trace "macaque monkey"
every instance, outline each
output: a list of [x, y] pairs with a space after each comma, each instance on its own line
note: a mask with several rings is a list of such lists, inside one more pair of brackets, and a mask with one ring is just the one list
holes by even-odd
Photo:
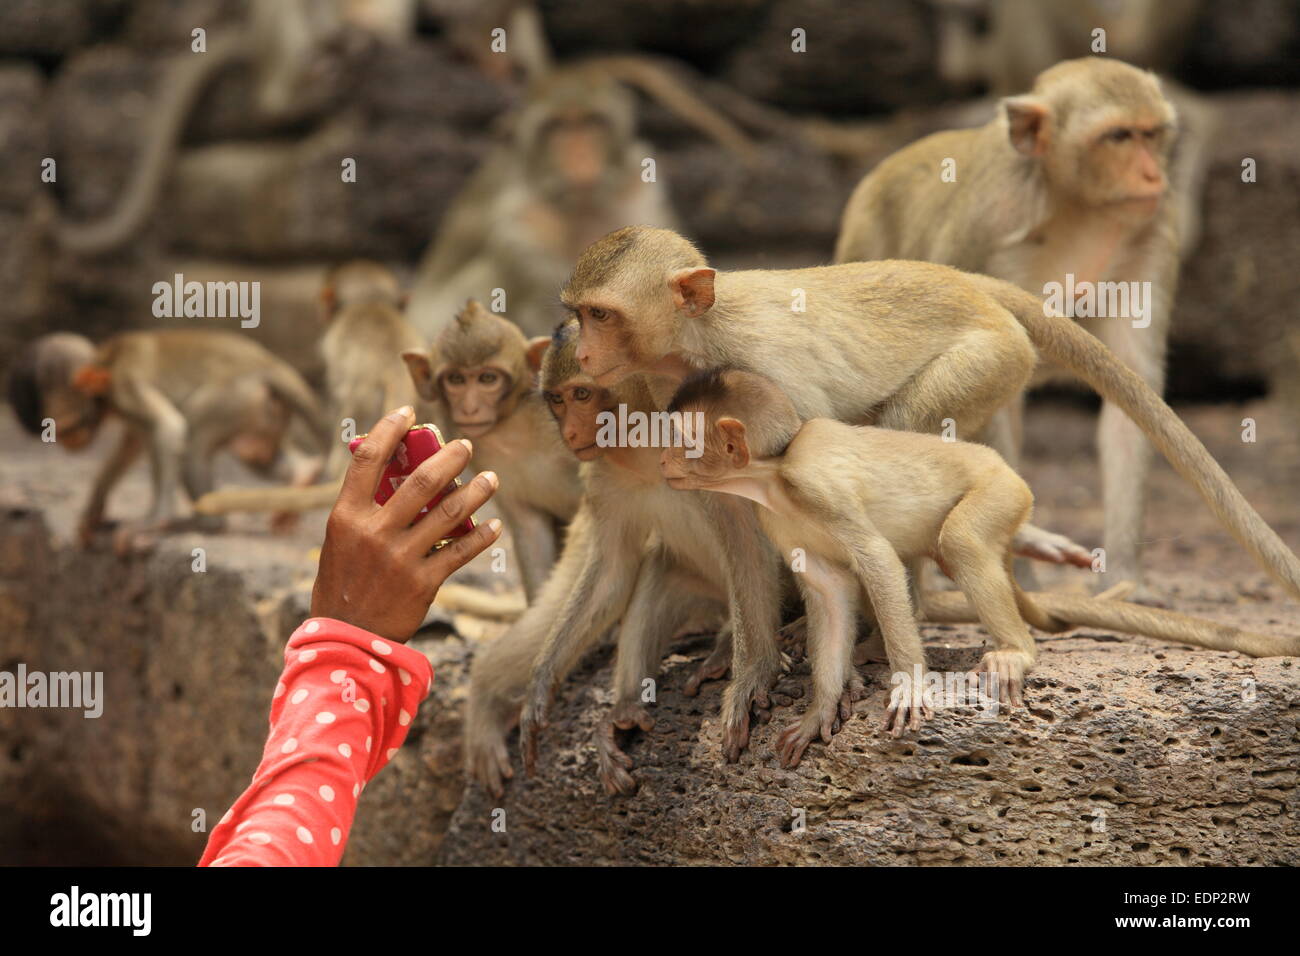
[[547, 335], [562, 317], [553, 300], [578, 253], [597, 238], [627, 222], [673, 225], [676, 221], [659, 170], [654, 181], [644, 181], [642, 160], [652, 155], [650, 148], [635, 139], [635, 103], [631, 93], [598, 69], [564, 68], [535, 81], [509, 128], [509, 138], [491, 152], [442, 220], [437, 238], [421, 260], [411, 294], [410, 319], [431, 340], [467, 298], [475, 298], [509, 314], [527, 336]]
[[233, 67], [251, 68], [257, 81], [253, 107], [264, 121], [290, 123], [321, 111], [343, 92], [347, 74], [342, 64], [374, 36], [390, 40], [414, 30], [414, 0], [249, 0], [248, 20], [244, 25], [210, 30], [205, 51], [186, 49], [176, 54], [158, 83], [159, 101], [152, 109], [153, 120], [144, 136], [141, 157], [117, 207], [101, 220], [83, 223], [62, 221], [54, 231], [61, 248], [80, 255], [98, 255], [113, 251], [136, 235], [157, 203], [191, 113], [216, 77]]
[[[605, 237], [582, 253], [560, 298], [581, 324], [577, 361], [596, 383], [608, 387], [637, 372], [679, 384], [689, 372], [716, 366], [739, 366], [769, 377], [789, 397], [800, 419], [833, 418], [843, 422], [973, 439], [981, 435], [994, 413], [1020, 395], [1039, 356], [1067, 367], [1133, 418], [1247, 549], [1294, 596], [1300, 596], [1300, 561], [1263, 521], [1197, 439], [1140, 377], [1123, 365], [1098, 340], [1069, 319], [1044, 314], [1044, 300], [1009, 283], [939, 265], [907, 261], [856, 262], [824, 267], [776, 271], [715, 272], [692, 243], [671, 231], [630, 226]], [[734, 647], [733, 678], [723, 701], [724, 752], [733, 760], [748, 740], [749, 708], [778, 673], [776, 580], [744, 530], [724, 522], [713, 525], [728, 561]]]
[[[1162, 390], [1170, 311], [1178, 276], [1175, 211], [1168, 194], [1167, 162], [1176, 127], [1175, 115], [1154, 76], [1117, 61], [1089, 57], [1059, 64], [1039, 76], [1031, 94], [1003, 99], [999, 117], [980, 129], [933, 134], [887, 158], [859, 184], [846, 208], [835, 255], [837, 262], [901, 258], [931, 261], [1008, 280], [1036, 294], [1047, 294], [1049, 282], [1070, 290], [1096, 289], [1096, 303], [1128, 314], [1078, 320], [1157, 393]], [[1105, 542], [1107, 572], [1140, 582], [1143, 519], [1151, 453], [1141, 427], [1105, 395], [1098, 433], [1106, 517]], [[988, 438], [1014, 467], [1019, 462], [1022, 400], [1018, 399], [997, 420]], [[955, 162], [956, 182], [940, 181], [941, 166]], [[1032, 548], [1034, 528], [1020, 544]]]
[[[116, 413], [126, 426], [120, 444], [101, 468], [78, 528], [85, 543], [101, 525], [108, 494], [142, 450], [147, 449], [153, 473], [153, 504], [148, 518], [122, 527], [115, 543], [120, 551], [145, 545], [154, 533], [174, 525], [176, 485], [180, 482], [195, 500], [212, 487], [212, 455], [226, 447], [247, 465], [266, 472], [281, 465], [280, 445], [292, 411], [308, 423], [324, 449], [326, 437], [320, 430], [320, 409], [310, 388], [292, 368], [251, 339], [236, 333], [199, 330], [125, 332], [97, 348], [81, 336], [62, 333], [39, 338], [18, 358], [10, 372], [9, 398], [21, 424], [32, 434], [41, 434], [52, 419], [55, 442], [73, 451], [89, 445], [105, 416]], [[199, 518], [194, 524], [204, 531], [220, 528], [220, 518]]]
[[[630, 412], [655, 410], [641, 381], [634, 377], [611, 391], [596, 386], [575, 362], [576, 328], [569, 322], [558, 330], [542, 362], [541, 386], [566, 445], [582, 461], [583, 501], [566, 539], [562, 555], [538, 597], [505, 635], [491, 642], [474, 662], [464, 739], [467, 773], [496, 796], [511, 773], [505, 736], [526, 705], [520, 741], [530, 773], [536, 761], [537, 738], [552, 690], [611, 625], [621, 619], [614, 679], [615, 704], [596, 732], [599, 773], [608, 794], [635, 791], [631, 758], [619, 748], [614, 730], [653, 729], [653, 716], [642, 701], [643, 681], [657, 674], [668, 641], [694, 627], [724, 622], [726, 589], [716, 543], [702, 532], [701, 497], [671, 493], [657, 476], [657, 448], [601, 446], [598, 417], [624, 403]], [[691, 676], [683, 692], [693, 697], [703, 681], [724, 676], [731, 655], [725, 631], [715, 649]]]
[[423, 347], [423, 340], [401, 315], [405, 297], [396, 276], [386, 266], [367, 260], [354, 260], [331, 268], [325, 275], [320, 296], [320, 315], [327, 328], [319, 345], [325, 367], [328, 402], [327, 420], [332, 437], [325, 465], [326, 480], [322, 483], [270, 488], [225, 488], [209, 493], [194, 504], [199, 514], [214, 515], [238, 511], [252, 512], [273, 511], [284, 515], [333, 505], [350, 457], [342, 424], [349, 419], [355, 424], [376, 421], [393, 408], [417, 404], [418, 396], [406, 373], [402, 352]]
[[[814, 696], [805, 716], [779, 736], [776, 746], [784, 766], [796, 766], [808, 744], [818, 736], [826, 743], [850, 714], [851, 699], [862, 687], [851, 662], [858, 615], [873, 618], [880, 626], [896, 690], [883, 723], [896, 736], [931, 715], [920, 678], [926, 668], [904, 563], [919, 556], [934, 558], [965, 595], [994, 642], [978, 668], [994, 676], [1000, 702], [1021, 705], [1023, 680], [1037, 658], [1030, 626], [1054, 631], [1068, 628], [1021, 591], [1011, 572], [1012, 538], [1032, 511], [1033, 496], [1025, 482], [990, 447], [928, 435], [853, 425], [822, 418], [802, 422], [790, 401], [769, 379], [745, 371], [717, 369], [688, 378], [674, 397], [670, 411], [704, 415], [704, 454], [692, 460], [681, 448], [665, 448], [660, 467], [670, 487], [732, 494], [757, 502], [763, 529], [782, 556], [802, 551], [806, 567], [795, 576], [807, 607]], [[1172, 639], [1260, 655], [1300, 653], [1300, 640], [1237, 633], [1230, 642], [1206, 621]]]
[[575, 460], [557, 436], [546, 402], [533, 383], [549, 338], [529, 342], [512, 322], [483, 308], [478, 302], [471, 299], [441, 331], [428, 351], [421, 347], [404, 349], [400, 356], [420, 397], [437, 406], [450, 425], [448, 437], [466, 437], [475, 443], [475, 467], [495, 471], [501, 480], [495, 500], [510, 531], [528, 602], [534, 601], [555, 561], [561, 530], [576, 514], [581, 493]]

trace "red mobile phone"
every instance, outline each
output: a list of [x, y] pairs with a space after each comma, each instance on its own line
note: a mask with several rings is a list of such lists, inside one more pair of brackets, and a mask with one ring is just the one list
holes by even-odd
[[[425, 460], [437, 453], [443, 446], [442, 436], [434, 424], [422, 424], [411, 428], [400, 443], [384, 469], [374, 499], [381, 506], [389, 500], [407, 477]], [[454, 478], [449, 484], [426, 503], [414, 521], [420, 521], [440, 500], [460, 486], [459, 478]], [[454, 538], [467, 534], [476, 527], [472, 514], [450, 532], [447, 538], [439, 542], [439, 546]], [[349, 443], [349, 451], [353, 453], [367, 435], [362, 434]]]

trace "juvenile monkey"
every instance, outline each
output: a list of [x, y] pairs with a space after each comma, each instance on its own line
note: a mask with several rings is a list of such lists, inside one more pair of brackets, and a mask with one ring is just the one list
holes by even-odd
[[[850, 712], [842, 695], [857, 680], [851, 659], [858, 615], [874, 618], [882, 631], [890, 668], [908, 691], [896, 695], [885, 714], [885, 726], [897, 736], [905, 726], [915, 730], [930, 712], [917, 676], [924, 672], [924, 659], [904, 562], [920, 556], [934, 558], [964, 593], [994, 642], [979, 668], [994, 675], [1001, 701], [1022, 704], [1022, 683], [1037, 656], [1029, 625], [1050, 631], [1069, 628], [1021, 591], [1011, 573], [1012, 538], [1032, 511], [1033, 497], [1027, 485], [992, 449], [978, 444], [946, 441], [938, 436], [850, 425], [826, 418], [802, 422], [790, 400], [768, 379], [745, 371], [716, 369], [688, 378], [674, 397], [670, 410], [705, 415], [705, 454], [693, 460], [676, 447], [663, 450], [660, 468], [670, 487], [727, 493], [757, 502], [763, 530], [783, 556], [802, 548], [807, 569], [795, 575], [807, 608], [814, 691], [806, 716], [779, 736], [776, 746], [786, 767], [794, 767], [813, 738], [828, 741]], [[1236, 632], [1231, 639], [1207, 622], [1175, 632], [1174, 640], [1261, 655], [1298, 653], [1300, 641]], [[1111, 605], [1110, 620], [1127, 622]]]
[[[835, 255], [836, 262], [903, 258], [936, 262], [1005, 279], [1035, 294], [1046, 294], [1049, 283], [1097, 290], [1097, 301], [1115, 311], [1133, 312], [1142, 295], [1143, 313], [1077, 320], [1156, 393], [1163, 389], [1165, 349], [1179, 266], [1175, 206], [1170, 197], [1167, 166], [1177, 124], [1174, 112], [1154, 76], [1112, 59], [1086, 58], [1058, 64], [1039, 76], [1030, 94], [1003, 99], [998, 118], [978, 129], [938, 133], [922, 139], [886, 159], [858, 185], [846, 208]], [[1122, 405], [1104, 393], [1098, 432], [1105, 510], [1105, 546], [1108, 573], [1140, 582], [1142, 531], [1151, 454], [1143, 422], [1130, 419]], [[1017, 397], [996, 419], [988, 438], [1014, 467], [1019, 462], [1023, 400]], [[1076, 370], [1044, 350], [1056, 376]], [[1021, 548], [1032, 550], [1040, 530], [1030, 527], [1022, 535]], [[956, 182], [940, 181], [941, 166], [955, 162]]]
[[[1254, 557], [1294, 596], [1300, 596], [1300, 562], [1248, 503], [1203, 446], [1151, 388], [1069, 318], [1044, 315], [1043, 300], [1007, 282], [928, 263], [899, 261], [849, 263], [826, 267], [777, 271], [716, 272], [689, 241], [667, 230], [630, 226], [601, 239], [581, 255], [560, 299], [580, 320], [579, 364], [598, 384], [610, 385], [640, 371], [680, 383], [689, 371], [716, 366], [739, 366], [770, 377], [788, 395], [800, 419], [818, 418], [935, 434], [947, 423], [959, 437], [978, 437], [994, 412], [1020, 394], [1039, 354], [1070, 369], [1137, 422]], [[749, 703], [759, 701], [778, 670], [775, 578], [745, 532], [723, 522], [714, 526], [728, 561], [735, 652], [732, 682], [724, 698], [723, 724], [728, 758], [734, 758], [748, 739]]]
[[[280, 445], [290, 412], [301, 416], [324, 446], [327, 437], [320, 430], [320, 410], [312, 390], [290, 366], [247, 337], [235, 333], [193, 330], [124, 333], [97, 348], [82, 336], [62, 333], [39, 338], [18, 358], [10, 372], [9, 399], [21, 424], [32, 434], [41, 434], [45, 419], [53, 419], [56, 442], [73, 451], [89, 445], [105, 416], [116, 413], [126, 425], [121, 442], [97, 476], [78, 531], [87, 542], [101, 524], [108, 494], [142, 449], [148, 450], [153, 473], [153, 503], [148, 519], [123, 527], [116, 542], [120, 550], [145, 543], [151, 534], [173, 524], [178, 481], [194, 500], [212, 488], [212, 455], [225, 446], [249, 465], [264, 471], [280, 465]], [[204, 531], [220, 527], [220, 518], [196, 521]]]
[[437, 405], [450, 424], [450, 434], [474, 441], [476, 467], [493, 470], [500, 476], [500, 487], [495, 499], [509, 528], [529, 603], [535, 599], [555, 561], [560, 530], [576, 513], [581, 492], [577, 474], [577, 463], [557, 435], [545, 400], [533, 385], [548, 338], [528, 342], [514, 323], [483, 308], [477, 301], [470, 300], [439, 333], [431, 348], [406, 348], [400, 355], [421, 398]]
[[[611, 390], [599, 388], [576, 365], [576, 330], [571, 322], [558, 329], [542, 363], [541, 386], [566, 444], [582, 462], [583, 501], [554, 570], [535, 601], [505, 635], [490, 643], [474, 663], [465, 732], [466, 773], [498, 795], [504, 778], [511, 776], [505, 737], [525, 705], [520, 741], [530, 772], [536, 760], [537, 737], [552, 690], [611, 625], [621, 619], [614, 681], [615, 704], [599, 728], [596, 740], [601, 780], [609, 794], [635, 791], [631, 760], [617, 745], [615, 729], [650, 731], [654, 720], [641, 700], [642, 682], [657, 673], [667, 642], [692, 624], [720, 624], [725, 617], [725, 585], [716, 543], [701, 533], [700, 497], [672, 493], [658, 477], [656, 448], [602, 447], [597, 416], [626, 403], [630, 412], [655, 410], [641, 381], [634, 378]], [[684, 692], [693, 696], [703, 681], [723, 676], [731, 654], [725, 634], [688, 682]]]
[[407, 375], [402, 352], [422, 347], [423, 341], [400, 313], [405, 298], [396, 276], [386, 266], [367, 260], [354, 260], [331, 268], [326, 274], [320, 296], [320, 315], [327, 327], [319, 346], [326, 370], [326, 386], [329, 399], [328, 422], [332, 438], [325, 466], [326, 481], [304, 486], [261, 488], [224, 488], [206, 495], [194, 504], [200, 514], [213, 515], [239, 511], [273, 511], [289, 513], [331, 506], [337, 497], [339, 484], [350, 457], [340, 431], [346, 418], [355, 423], [378, 421], [391, 408], [417, 404], [418, 396]]

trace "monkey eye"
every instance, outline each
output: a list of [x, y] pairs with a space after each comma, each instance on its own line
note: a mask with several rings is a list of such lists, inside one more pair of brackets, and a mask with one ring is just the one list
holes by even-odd
[[552, 392], [543, 393], [548, 403], [554, 406], [561, 406], [563, 403], [563, 399], [559, 394]]
[[1128, 141], [1132, 135], [1132, 131], [1126, 128], [1121, 128], [1110, 131], [1106, 136], [1107, 140], [1116, 143], [1122, 143]]
[[583, 387], [576, 387], [573, 391], [573, 396], [576, 401], [585, 401], [589, 399], [591, 395], [590, 389]]
[[493, 371], [487, 371], [480, 374], [479, 379], [480, 383], [489, 385], [495, 383], [498, 378], [498, 374]]
[[460, 385], [465, 383], [465, 379], [463, 374], [459, 372], [452, 372], [447, 374], [445, 379], [449, 384]]
[[588, 308], [588, 315], [593, 321], [602, 322], [608, 318], [608, 311], [602, 308], [595, 307]]

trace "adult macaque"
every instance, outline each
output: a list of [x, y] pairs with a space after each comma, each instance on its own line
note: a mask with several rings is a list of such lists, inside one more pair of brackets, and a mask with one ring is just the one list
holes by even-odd
[[676, 221], [660, 173], [654, 181], [643, 181], [642, 160], [652, 155], [649, 147], [635, 139], [635, 104], [631, 94], [597, 68], [567, 68], [545, 76], [531, 85], [524, 105], [509, 126], [509, 138], [494, 149], [443, 218], [436, 240], [422, 258], [411, 293], [410, 321], [430, 340], [468, 297], [487, 302], [506, 311], [528, 336], [549, 334], [561, 316], [553, 300], [579, 252], [603, 234], [628, 222], [671, 225]]
[[476, 466], [497, 472], [502, 482], [495, 499], [510, 530], [527, 598], [533, 602], [555, 561], [561, 529], [576, 513], [581, 492], [576, 461], [558, 438], [543, 396], [534, 388], [534, 378], [549, 339], [540, 339], [530, 344], [513, 323], [484, 309], [478, 302], [471, 299], [441, 331], [430, 349], [408, 348], [400, 353], [420, 398], [438, 405], [451, 428], [448, 437], [459, 436], [474, 441]]
[[98, 255], [114, 250], [137, 234], [154, 208], [173, 165], [173, 159], [191, 113], [216, 77], [232, 67], [252, 68], [256, 83], [252, 107], [263, 122], [288, 124], [324, 111], [343, 91], [347, 75], [344, 65], [370, 36], [392, 39], [414, 28], [414, 0], [249, 0], [246, 24], [211, 30], [205, 51], [186, 50], [175, 55], [158, 84], [159, 95], [135, 171], [117, 207], [101, 220], [83, 223], [61, 221], [54, 232], [61, 247], [79, 255]]
[[333, 437], [325, 466], [326, 482], [304, 486], [259, 488], [224, 488], [206, 495], [194, 504], [198, 514], [213, 515], [235, 512], [275, 511], [284, 514], [332, 506], [349, 459], [343, 424], [349, 418], [353, 424], [376, 421], [392, 408], [417, 404], [417, 394], [406, 373], [402, 352], [423, 347], [419, 334], [406, 322], [400, 310], [405, 299], [398, 280], [387, 267], [368, 260], [356, 260], [331, 268], [325, 276], [320, 297], [321, 320], [328, 325], [319, 345], [326, 372], [329, 428]]
[[[566, 444], [582, 462], [583, 502], [567, 537], [563, 553], [537, 598], [506, 634], [491, 643], [474, 663], [465, 732], [466, 773], [498, 795], [504, 778], [511, 776], [505, 737], [525, 704], [520, 743], [530, 772], [536, 761], [537, 739], [553, 689], [612, 624], [621, 619], [614, 681], [615, 704], [596, 734], [600, 777], [609, 794], [635, 791], [631, 760], [618, 746], [615, 730], [652, 729], [653, 717], [642, 701], [643, 681], [656, 675], [667, 643], [692, 625], [719, 624], [725, 619], [725, 586], [716, 543], [702, 532], [701, 497], [673, 494], [657, 476], [657, 448], [601, 447], [597, 417], [625, 402], [630, 412], [655, 410], [642, 383], [634, 378], [613, 391], [597, 387], [577, 366], [575, 328], [570, 323], [560, 329], [543, 359], [541, 385]], [[689, 696], [697, 692], [702, 681], [723, 676], [731, 655], [725, 632], [714, 652], [699, 666], [684, 690]]]
[[[691, 459], [681, 447], [663, 450], [660, 469], [672, 488], [727, 493], [757, 502], [762, 527], [780, 554], [802, 550], [807, 566], [795, 576], [807, 607], [814, 690], [806, 715], [778, 738], [776, 746], [785, 767], [796, 766], [809, 743], [819, 735], [828, 743], [862, 687], [851, 661], [858, 615], [874, 618], [881, 630], [897, 690], [885, 715], [885, 725], [896, 737], [906, 726], [916, 730], [930, 709], [923, 693], [924, 658], [904, 562], [922, 556], [935, 559], [966, 596], [994, 643], [978, 668], [993, 675], [1001, 702], [1021, 705], [1023, 680], [1037, 657], [1029, 626], [1060, 631], [1073, 625], [1056, 619], [1022, 592], [1011, 574], [1011, 539], [1032, 511], [1033, 497], [1027, 485], [994, 450], [979, 444], [946, 441], [938, 436], [851, 425], [825, 418], [802, 422], [790, 401], [768, 378], [738, 370], [712, 370], [686, 379], [669, 410], [705, 416], [704, 455]], [[1173, 640], [1262, 655], [1298, 653], [1300, 641], [1236, 632], [1231, 637], [1206, 621], [1196, 627], [1174, 628]]]
[[[263, 471], [283, 465], [279, 447], [291, 412], [301, 416], [320, 438], [322, 452], [327, 438], [320, 432], [320, 409], [310, 388], [292, 368], [246, 336], [218, 331], [179, 330], [124, 333], [97, 348], [81, 336], [63, 333], [38, 338], [17, 360], [10, 372], [9, 399], [23, 427], [39, 435], [51, 419], [56, 443], [75, 451], [90, 443], [105, 416], [116, 414], [126, 426], [120, 443], [98, 474], [78, 529], [84, 542], [101, 526], [107, 495], [142, 450], [148, 449], [153, 474], [153, 504], [148, 518], [123, 527], [115, 541], [120, 551], [141, 545], [173, 523], [178, 482], [194, 500], [212, 488], [212, 455], [226, 446], [246, 464]], [[206, 531], [220, 527], [221, 519], [199, 518], [195, 524]]]
[[[1008, 280], [1038, 295], [1048, 292], [1048, 283], [1095, 293], [1098, 305], [1124, 313], [1078, 320], [1157, 393], [1162, 390], [1170, 311], [1178, 276], [1177, 226], [1165, 167], [1175, 132], [1175, 114], [1152, 75], [1111, 59], [1088, 58], [1060, 64], [1041, 74], [1030, 94], [1002, 100], [1000, 117], [980, 129], [940, 133], [924, 138], [885, 160], [859, 184], [846, 209], [835, 256], [837, 262], [902, 258], [936, 262]], [[1150, 451], [1141, 426], [1106, 395], [1097, 435], [1104, 484], [1106, 570], [1117, 576], [1141, 581], [1141, 551]], [[1019, 464], [1021, 398], [998, 417], [988, 437], [1010, 463]], [[956, 182], [942, 181], [941, 169], [955, 162]], [[1035, 528], [1022, 535], [1022, 547], [1033, 548]]]
[[[716, 272], [689, 241], [667, 230], [630, 226], [605, 237], [583, 253], [560, 297], [581, 323], [578, 362], [598, 384], [609, 386], [638, 371], [679, 382], [691, 371], [721, 365], [743, 367], [772, 378], [789, 397], [800, 419], [827, 417], [845, 422], [937, 434], [943, 429], [965, 439], [980, 436], [994, 412], [1019, 396], [1039, 355], [1068, 367], [1140, 424], [1175, 468], [1200, 492], [1220, 520], [1293, 596], [1300, 596], [1300, 561], [1262, 520], [1196, 438], [1150, 387], [1070, 319], [1044, 315], [1043, 300], [1009, 283], [939, 265], [902, 261], [868, 262], [781, 271]], [[761, 552], [745, 545], [744, 533], [724, 523], [715, 527], [728, 559], [735, 655], [723, 716], [728, 756], [736, 755], [748, 739], [749, 706], [778, 673], [774, 578], [762, 568]]]

